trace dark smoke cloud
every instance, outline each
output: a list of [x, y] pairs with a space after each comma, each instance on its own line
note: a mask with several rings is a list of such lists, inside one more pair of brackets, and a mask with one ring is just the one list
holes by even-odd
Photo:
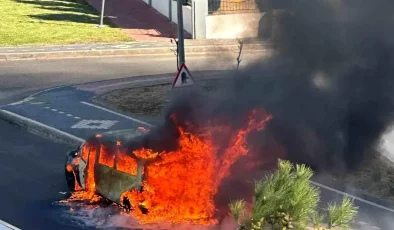
[[[394, 34], [393, 25], [394, 1], [390, 0], [343, 0], [301, 0], [297, 1], [287, 1], [285, 13], [278, 14], [272, 13], [272, 20], [277, 26], [274, 45], [276, 53], [270, 58], [250, 66], [234, 75], [215, 95], [205, 95], [195, 91], [174, 100], [167, 109], [166, 123], [144, 139], [141, 144], [163, 150], [163, 143], [174, 146], [174, 138], [178, 135], [170, 118], [169, 114], [176, 114], [179, 122], [188, 121], [198, 125], [204, 125], [207, 120], [218, 117], [217, 123], [230, 125], [236, 128], [245, 123], [245, 114], [254, 108], [263, 107], [275, 117], [266, 130], [251, 139], [250, 143], [252, 149], [261, 149], [262, 145], [267, 144], [267, 137], [284, 149], [286, 158], [296, 162], [307, 163], [316, 170], [339, 169], [354, 169], [362, 162], [370, 157], [369, 150], [377, 145], [380, 138], [390, 125], [394, 116]], [[260, 154], [275, 154], [274, 151]]]

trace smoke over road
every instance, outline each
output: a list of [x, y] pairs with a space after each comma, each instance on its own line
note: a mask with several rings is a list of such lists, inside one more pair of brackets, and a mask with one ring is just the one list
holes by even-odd
[[[267, 143], [266, 137], [270, 135], [275, 142], [284, 148], [286, 158], [296, 162], [308, 163], [316, 170], [336, 169], [353, 169], [370, 156], [371, 148], [376, 147], [381, 136], [389, 127], [394, 117], [394, 29], [392, 31], [394, 2], [389, 0], [368, 1], [364, 0], [332, 1], [291, 1], [287, 7], [287, 12], [276, 17], [279, 35], [273, 44], [277, 53], [270, 58], [252, 65], [231, 77], [232, 81], [228, 81], [215, 95], [204, 95], [194, 92], [177, 99], [168, 108], [168, 116], [174, 113], [182, 120], [202, 125], [208, 120], [215, 118], [217, 123], [230, 124], [234, 129], [244, 122], [245, 114], [255, 107], [265, 108], [274, 117], [262, 138], [255, 138], [249, 144], [256, 148]], [[153, 140], [157, 140], [158, 146], [162, 147], [163, 130], [168, 133], [168, 122], [155, 138], [150, 137], [150, 141], [145, 140], [145, 145], [152, 147]], [[169, 138], [165, 143], [171, 143], [171, 135], [164, 135]], [[264, 152], [264, 156], [276, 154]]]

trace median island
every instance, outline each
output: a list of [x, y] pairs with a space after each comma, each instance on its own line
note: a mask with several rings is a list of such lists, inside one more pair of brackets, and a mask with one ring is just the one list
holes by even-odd
[[[120, 89], [105, 93], [94, 98], [95, 102], [118, 110], [127, 114], [142, 116], [159, 116], [162, 109], [169, 101], [171, 94], [171, 84], [162, 84], [143, 87]], [[394, 201], [394, 167], [383, 157], [379, 157], [375, 156], [372, 160], [367, 161], [364, 166], [354, 172], [350, 173], [345, 176], [341, 176], [329, 175], [328, 178], [333, 184], [341, 186], [342, 185], [354, 188], [358, 191], [362, 192], [360, 196], [364, 194], [371, 196], [378, 199]], [[213, 80], [197, 81], [203, 91], [207, 93], [215, 92], [221, 80], [217, 79]]]

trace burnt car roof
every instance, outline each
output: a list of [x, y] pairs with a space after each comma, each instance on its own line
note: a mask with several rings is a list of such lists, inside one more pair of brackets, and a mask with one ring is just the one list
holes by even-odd
[[123, 130], [120, 130], [112, 131], [101, 133], [101, 138], [108, 141], [114, 142], [118, 141], [125, 142], [129, 141], [139, 136], [143, 135], [147, 133], [148, 132], [143, 130], [137, 129], [127, 129]]

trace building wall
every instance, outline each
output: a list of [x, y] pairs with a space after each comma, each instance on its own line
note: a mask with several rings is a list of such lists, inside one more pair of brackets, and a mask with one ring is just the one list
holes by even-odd
[[152, 0], [152, 7], [156, 9], [159, 12], [168, 18], [169, 16], [170, 11], [169, 6], [169, 0]]
[[[175, 0], [151, 0], [152, 4], [151, 6], [159, 12], [170, 20], [171, 20], [175, 23], [177, 23], [177, 1]], [[183, 14], [184, 28], [187, 32], [191, 34], [193, 33], [192, 16], [192, 8], [189, 6], [182, 6], [183, 10]], [[150, 0], [141, 0], [148, 4]]]
[[[192, 15], [192, 10], [191, 6], [182, 6], [183, 12], [182, 10], [183, 16], [184, 30], [186, 30], [189, 34], [193, 34]], [[171, 5], [172, 9], [172, 21], [177, 24], [178, 23], [177, 12], [177, 1], [171, 0], [172, 1]]]
[[[190, 34], [195, 36], [196, 39], [225, 39], [248, 38], [257, 37], [260, 35], [258, 30], [261, 30], [264, 13], [249, 13], [227, 14], [222, 14], [208, 15], [208, 0], [194, 0], [195, 11], [195, 15], [193, 14], [193, 10], [191, 6], [182, 6], [183, 12], [184, 29]], [[173, 22], [177, 24], [177, 0], [152, 0], [152, 7]], [[149, 0], [142, 0], [145, 2], [149, 3]], [[193, 17], [194, 17], [196, 25], [194, 25]]]
[[215, 15], [208, 15], [206, 18], [206, 39], [224, 39], [247, 38], [259, 37], [259, 29], [260, 21], [264, 15], [264, 13], [243, 13], [239, 14], [235, 14]]

